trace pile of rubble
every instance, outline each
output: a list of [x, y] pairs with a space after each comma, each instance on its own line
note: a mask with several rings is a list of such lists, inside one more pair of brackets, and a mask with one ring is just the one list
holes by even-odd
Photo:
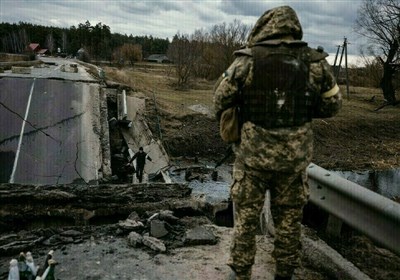
[[[89, 240], [94, 242], [94, 240], [106, 236], [117, 236], [126, 238], [127, 244], [133, 248], [140, 248], [147, 251], [157, 253], [167, 253], [171, 249], [184, 246], [216, 244], [218, 239], [209, 228], [203, 225], [212, 223], [204, 216], [187, 216], [179, 217], [175, 216], [173, 211], [169, 210], [161, 210], [157, 212], [145, 212], [141, 218], [137, 212], [132, 212], [127, 219], [121, 220], [117, 223], [99, 226], [67, 227], [39, 229], [8, 234], [0, 235], [0, 255], [5, 256], [14, 256], [21, 252], [31, 250], [39, 255], [39, 251], [53, 249], [47, 254], [44, 269], [40, 269], [33, 264], [32, 253], [21, 253], [17, 258], [13, 257], [10, 263], [0, 265], [0, 278], [4, 279], [8, 272], [9, 280], [37, 279], [46, 280], [54, 279], [54, 268], [57, 263], [53, 258], [53, 250], [58, 250], [63, 254], [67, 254], [65, 250], [67, 244], [79, 244]], [[7, 267], [8, 271], [4, 271]]]
[[[166, 252], [167, 248], [166, 244], [173, 246], [171, 247], [190, 245], [198, 245], [215, 244], [217, 241], [216, 237], [207, 229], [201, 226], [196, 227], [191, 229], [187, 229], [182, 221], [178, 218], [174, 216], [172, 211], [168, 210], [164, 210], [160, 212], [152, 215], [143, 223], [136, 212], [132, 213], [126, 220], [119, 223], [119, 227], [130, 232], [128, 236], [128, 241], [131, 246], [136, 247], [143, 245], [157, 252]], [[165, 237], [165, 241], [161, 240]]]

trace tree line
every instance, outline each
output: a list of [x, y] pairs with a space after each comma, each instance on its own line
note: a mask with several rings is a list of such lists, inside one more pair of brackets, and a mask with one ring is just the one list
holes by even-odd
[[127, 53], [127, 49], [134, 48], [135, 59], [139, 60], [143, 57], [156, 53], [166, 53], [169, 45], [168, 37], [165, 39], [155, 38], [151, 36], [142, 36], [124, 35], [117, 33], [111, 33], [111, 28], [105, 24], [99, 23], [93, 25], [88, 21], [69, 28], [63, 28], [48, 26], [37, 25], [23, 22], [15, 23], [0, 23], [0, 52], [13, 53], [19, 54], [27, 52], [27, 46], [31, 43], [38, 43], [42, 48], [46, 48], [52, 54], [56, 53], [59, 49], [62, 54], [75, 56], [78, 50], [83, 48], [91, 59], [98, 60], [105, 60], [110, 61], [123, 59], [131, 61], [132, 57], [118, 57], [123, 53]]

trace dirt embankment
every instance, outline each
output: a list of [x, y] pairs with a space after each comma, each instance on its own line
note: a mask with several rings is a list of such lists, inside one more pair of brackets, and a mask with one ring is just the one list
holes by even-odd
[[400, 135], [400, 106], [387, 106], [379, 110], [375, 110], [384, 103], [380, 89], [350, 87], [349, 97], [345, 91], [345, 87], [341, 87], [343, 94], [343, 107], [339, 114], [333, 118], [314, 120], [314, 144], [315, 148], [314, 157], [314, 162], [327, 169], [344, 170], [380, 170], [400, 167], [400, 143], [397, 136]]

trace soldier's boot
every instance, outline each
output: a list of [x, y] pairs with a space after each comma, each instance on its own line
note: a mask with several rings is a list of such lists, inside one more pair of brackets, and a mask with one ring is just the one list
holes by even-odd
[[228, 280], [250, 280], [251, 278], [251, 270], [247, 270], [238, 272], [236, 272], [233, 270], [231, 270], [231, 272], [228, 278]]

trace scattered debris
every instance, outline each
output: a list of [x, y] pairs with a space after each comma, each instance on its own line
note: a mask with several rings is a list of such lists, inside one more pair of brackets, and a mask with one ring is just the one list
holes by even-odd
[[126, 221], [120, 221], [118, 225], [122, 228], [126, 230], [130, 230], [132, 231], [139, 232], [143, 231], [144, 227], [143, 223], [139, 221], [139, 222], [129, 219], [124, 220]]
[[201, 226], [199, 226], [189, 230], [185, 233], [184, 241], [184, 245], [212, 245], [217, 243], [217, 240], [213, 233], [209, 230]]
[[128, 244], [133, 247], [135, 248], [139, 246], [139, 244], [142, 244], [143, 239], [142, 235], [136, 232], [133, 231], [129, 233], [128, 238]]
[[139, 215], [135, 212], [132, 213], [127, 220], [118, 222], [119, 227], [126, 229], [125, 225], [127, 221], [133, 224], [147, 225], [140, 228], [132, 228], [127, 238], [129, 246], [136, 247], [143, 245], [157, 252], [166, 252], [168, 244], [173, 247], [184, 246], [216, 244], [217, 240], [213, 233], [201, 226], [196, 226], [192, 228], [193, 225], [189, 225], [184, 219], [180, 219], [173, 214], [173, 211], [167, 210], [162, 210], [162, 211], [152, 214], [143, 223], [140, 219]]
[[[68, 254], [68, 251], [64, 251], [67, 245], [81, 243], [90, 244], [90, 248], [96, 248], [99, 241], [114, 236], [118, 236], [126, 239], [126, 244], [134, 248], [140, 248], [145, 251], [156, 253], [166, 253], [171, 249], [187, 246], [213, 244], [217, 244], [217, 239], [210, 230], [197, 225], [211, 222], [201, 216], [188, 216], [195, 211], [185, 211], [189, 214], [178, 218], [172, 210], [167, 210], [161, 209], [159, 212], [147, 211], [139, 215], [136, 211], [132, 212], [126, 219], [113, 224], [98, 226], [82, 226], [49, 228], [37, 229], [4, 235], [0, 238], [0, 255], [15, 255], [17, 250], [25, 251], [29, 248], [34, 248], [40, 250], [44, 248], [56, 248], [63, 254]], [[47, 255], [43, 265], [39, 267], [35, 264], [31, 253], [21, 253], [17, 260], [18, 278], [9, 278], [13, 280], [34, 279], [36, 278], [28, 278], [32, 275], [42, 277], [35, 279], [46, 280], [57, 279], [54, 278], [56, 262], [53, 257], [54, 250], [51, 250]], [[12, 277], [16, 272], [14, 260], [9, 265], [7, 273]], [[0, 278], [3, 278], [5, 272], [0, 270]]]
[[144, 245], [155, 251], [161, 252], [165, 252], [166, 251], [166, 247], [164, 243], [158, 239], [157, 238], [146, 235], [144, 235], [142, 241]]
[[156, 220], [152, 220], [150, 224], [150, 235], [156, 238], [160, 238], [165, 236], [169, 233], [166, 229], [166, 224], [164, 221]]

